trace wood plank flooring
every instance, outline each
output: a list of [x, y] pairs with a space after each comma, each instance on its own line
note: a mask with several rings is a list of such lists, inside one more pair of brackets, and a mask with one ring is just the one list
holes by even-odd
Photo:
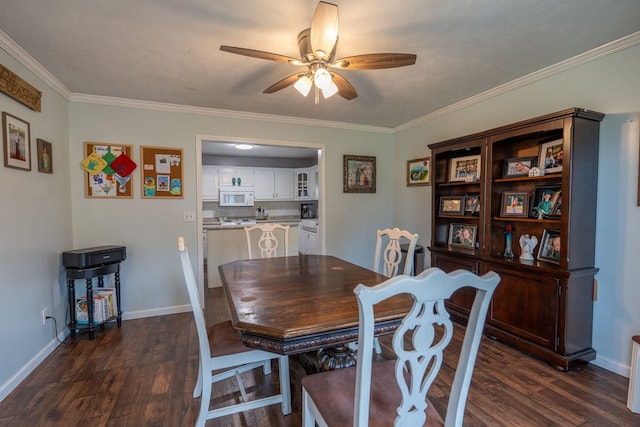
[[[120, 330], [112, 323], [91, 342], [85, 334], [74, 341], [66, 340], [0, 404], [0, 426], [161, 426], [194, 426], [200, 401], [191, 397], [197, 372], [197, 340], [191, 312], [173, 315], [126, 321]], [[640, 426], [640, 415], [633, 414], [626, 407], [628, 379], [592, 365], [567, 373], [559, 372], [546, 364], [500, 343], [484, 338], [471, 385], [464, 422], [465, 426]], [[290, 363], [294, 413], [282, 416], [279, 405], [209, 421], [206, 426], [255, 427], [264, 426], [297, 427], [301, 425], [301, 398], [300, 379], [305, 373], [296, 358], [292, 356]], [[456, 356], [447, 355], [440, 375], [430, 393], [430, 398], [440, 412], [444, 413], [448, 392], [446, 386], [453, 378]], [[271, 376], [264, 377], [259, 370], [246, 375], [249, 393], [257, 395], [277, 386], [277, 364]], [[219, 288], [207, 292], [207, 320], [213, 323], [229, 317]], [[231, 379], [214, 391], [213, 405], [224, 405], [227, 399], [238, 400], [240, 396]], [[461, 344], [461, 332], [457, 331], [454, 340], [455, 347]], [[391, 356], [385, 348], [385, 357]]]

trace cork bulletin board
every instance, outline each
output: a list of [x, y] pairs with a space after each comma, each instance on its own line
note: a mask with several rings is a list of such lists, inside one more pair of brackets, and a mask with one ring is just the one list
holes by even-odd
[[[135, 168], [135, 163], [129, 158], [133, 156], [133, 146], [129, 145], [114, 143], [92, 142], [84, 142], [84, 148], [85, 158], [82, 165], [85, 170], [85, 197], [90, 198], [133, 198], [133, 174], [129, 172]], [[118, 158], [120, 158], [118, 163], [122, 163], [123, 159], [127, 161], [128, 168], [122, 169], [128, 171], [120, 175], [111, 167], [111, 163]], [[102, 160], [102, 167], [98, 168], [93, 167]]]
[[142, 198], [183, 198], [183, 174], [182, 149], [177, 148], [140, 146], [141, 158], [141, 164]]

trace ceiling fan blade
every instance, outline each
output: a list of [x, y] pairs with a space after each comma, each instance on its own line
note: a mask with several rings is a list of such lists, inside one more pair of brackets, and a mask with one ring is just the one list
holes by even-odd
[[262, 51], [251, 49], [229, 46], [221, 45], [220, 50], [231, 53], [252, 57], [262, 59], [270, 60], [280, 62], [290, 63], [294, 65], [307, 65], [299, 59], [283, 55]]
[[345, 78], [334, 72], [330, 72], [334, 82], [338, 88], [338, 94], [344, 98], [348, 100], [354, 99], [358, 96], [355, 89]]
[[318, 59], [322, 59], [330, 55], [333, 50], [338, 38], [338, 5], [320, 1], [314, 12], [310, 32], [310, 43], [312, 48]]
[[373, 54], [367, 54], [351, 56], [351, 57], [340, 58], [329, 66], [342, 69], [357, 70], [380, 69], [401, 67], [415, 64], [417, 56], [414, 54], [392, 53], [375, 53]]
[[275, 83], [268, 88], [263, 91], [263, 93], [270, 94], [278, 91], [283, 89], [296, 83], [298, 79], [305, 75], [305, 73], [296, 73], [285, 78]]

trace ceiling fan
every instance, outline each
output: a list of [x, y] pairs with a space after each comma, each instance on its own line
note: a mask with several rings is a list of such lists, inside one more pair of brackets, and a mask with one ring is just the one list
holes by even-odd
[[365, 70], [391, 68], [406, 66], [415, 64], [416, 54], [392, 53], [381, 53], [365, 54], [335, 59], [338, 42], [338, 5], [320, 1], [314, 12], [311, 26], [298, 34], [298, 43], [301, 59], [263, 51], [237, 47], [221, 45], [220, 50], [227, 52], [258, 58], [288, 63], [299, 66], [307, 66], [306, 70], [295, 73], [275, 83], [262, 92], [268, 94], [273, 93], [292, 85], [305, 97], [315, 85], [315, 103], [319, 103], [319, 92], [322, 91], [324, 98], [328, 98], [336, 93], [348, 100], [356, 98], [357, 94], [353, 86], [341, 75], [328, 69], [357, 70]]

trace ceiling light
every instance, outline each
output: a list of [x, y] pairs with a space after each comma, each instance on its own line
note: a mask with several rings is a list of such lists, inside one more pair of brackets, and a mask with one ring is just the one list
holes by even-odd
[[312, 82], [310, 78], [306, 75], [305, 75], [299, 79], [298, 80], [294, 85], [295, 89], [301, 94], [306, 97], [310, 91], [312, 87]]
[[322, 89], [322, 92], [325, 99], [326, 99], [332, 96], [338, 92], [338, 88], [335, 83], [332, 80], [329, 85], [326, 88]]
[[235, 147], [236, 149], [245, 150], [249, 150], [254, 148], [253, 145], [247, 144], [236, 144]]
[[314, 73], [314, 82], [317, 87], [323, 90], [330, 86], [332, 82], [332, 78], [329, 72], [324, 68], [318, 68]]

